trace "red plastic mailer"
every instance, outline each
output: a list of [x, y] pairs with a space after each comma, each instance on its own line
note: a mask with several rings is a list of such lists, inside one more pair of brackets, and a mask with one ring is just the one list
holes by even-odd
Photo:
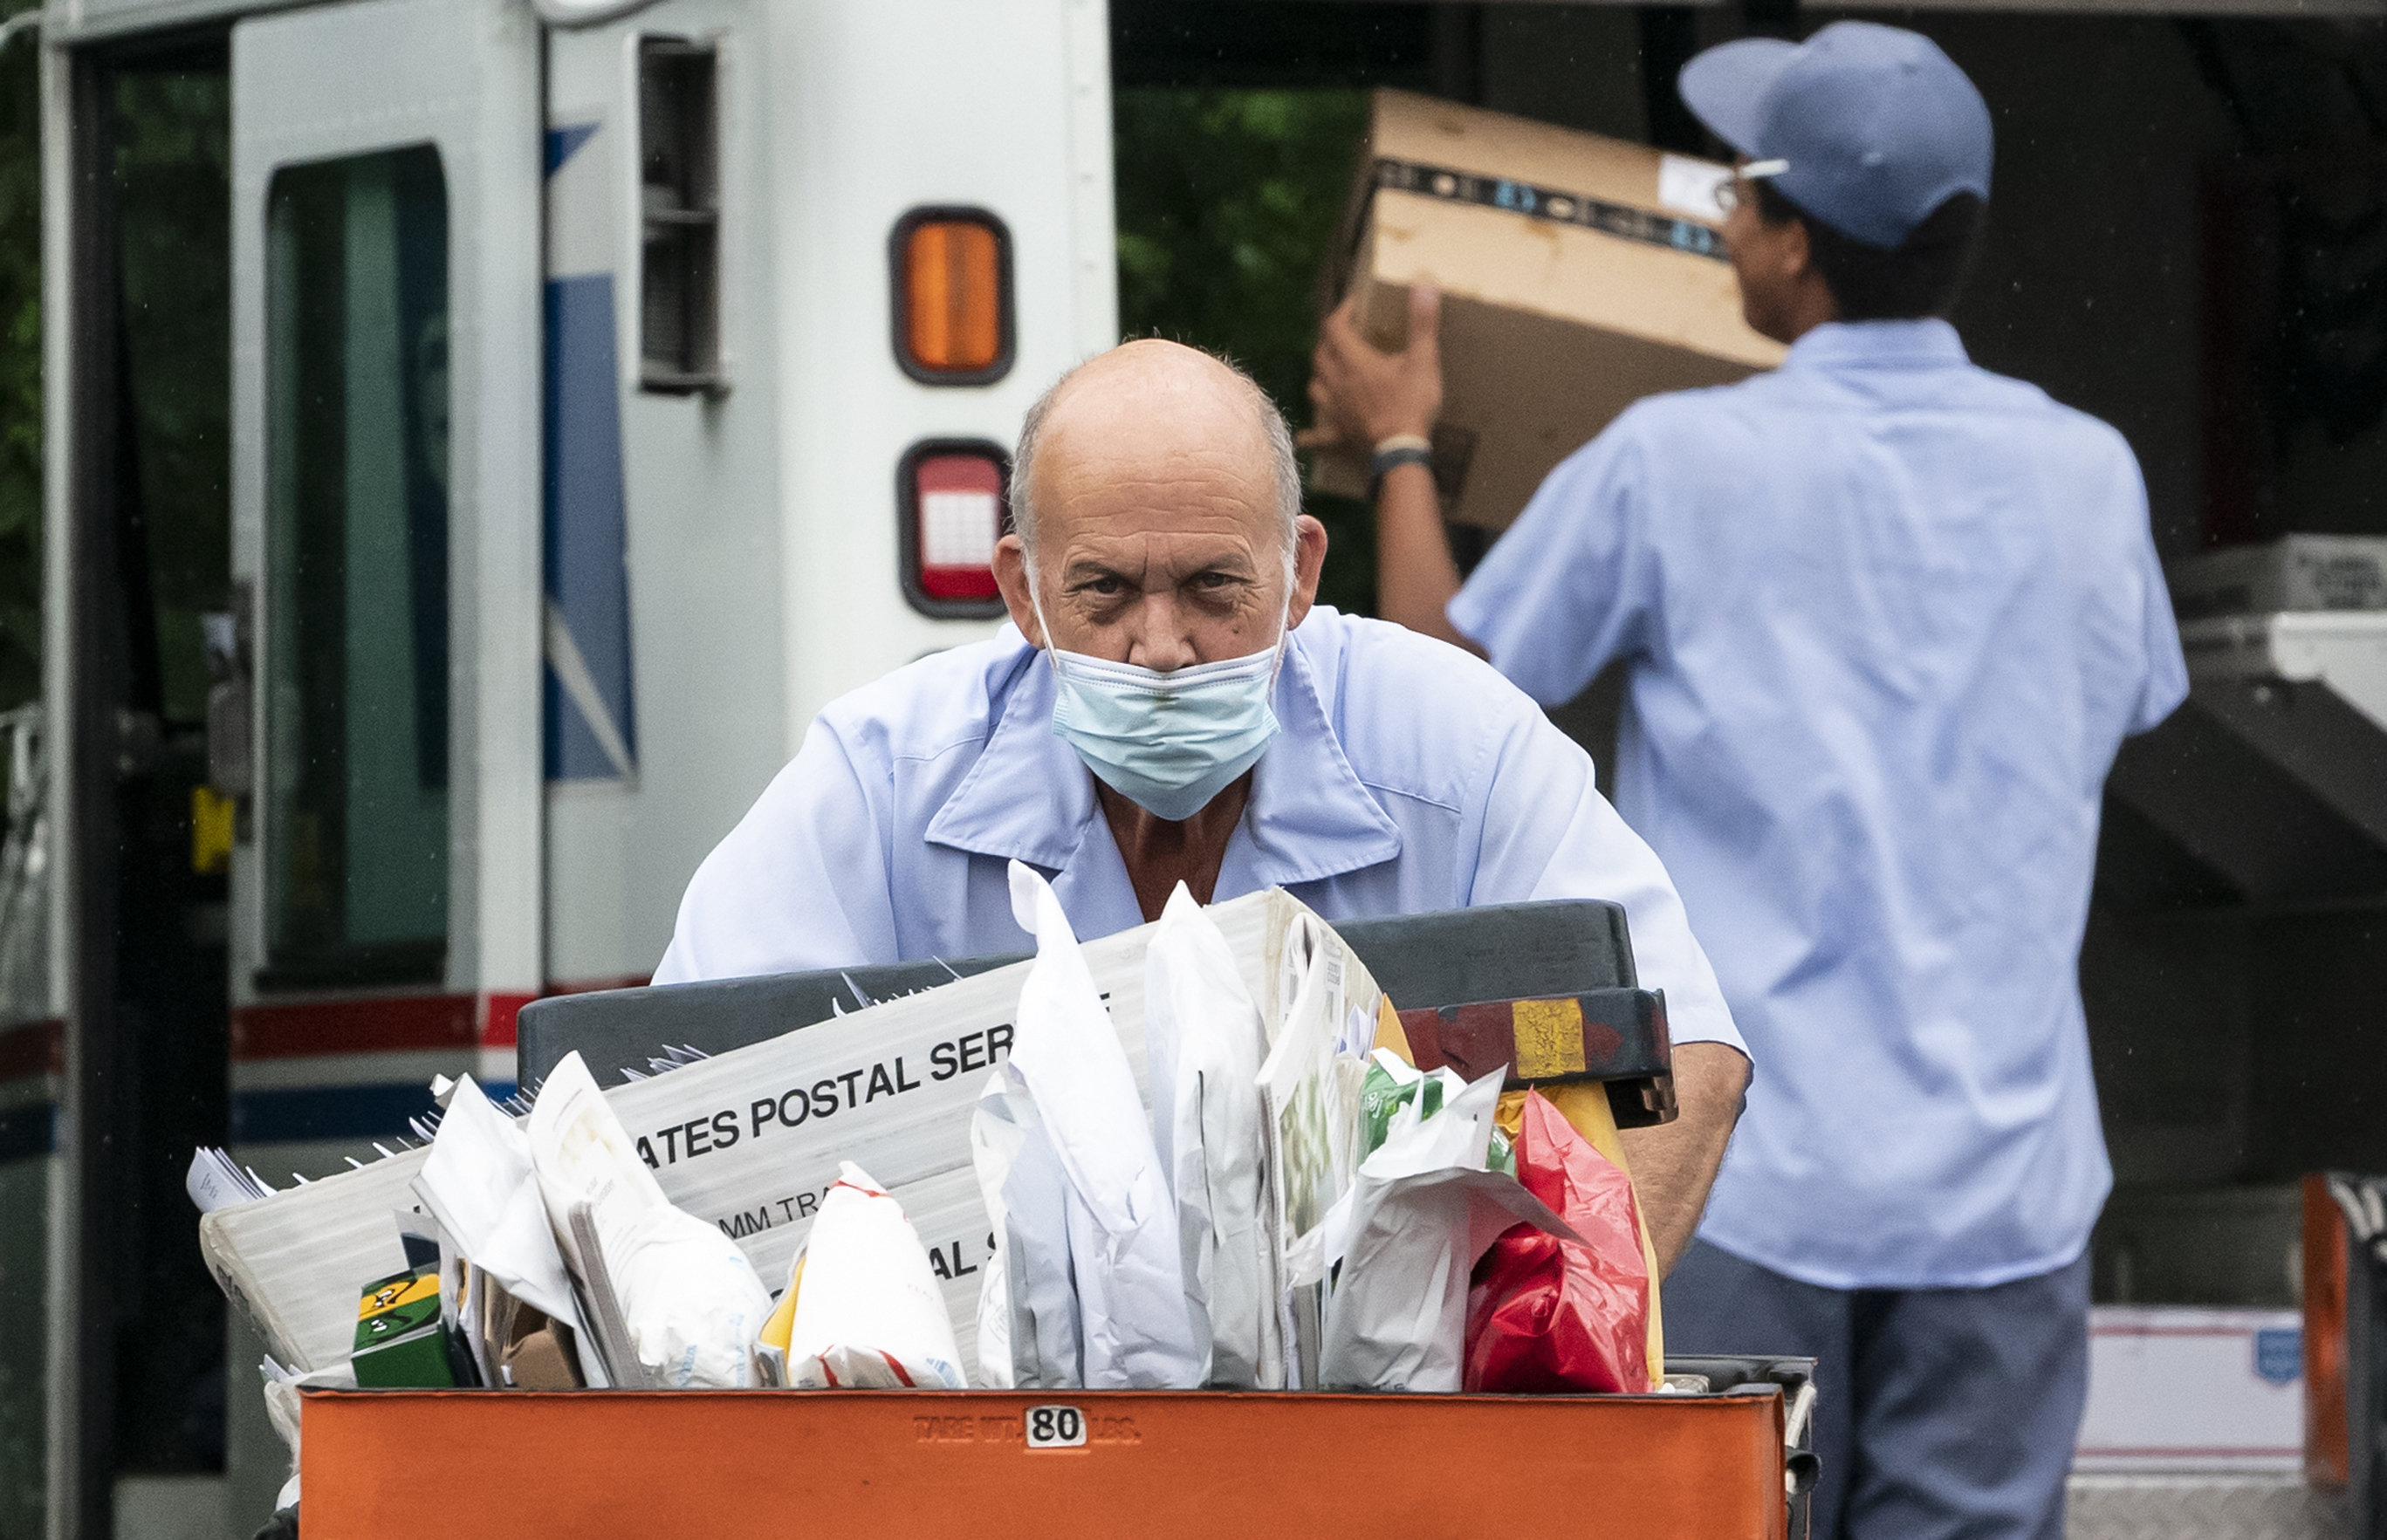
[[1503, 1233], [1477, 1264], [1471, 1285], [1463, 1384], [1469, 1393], [1641, 1392], [1649, 1385], [1647, 1359], [1648, 1280], [1628, 1175], [1604, 1157], [1537, 1092], [1526, 1095], [1516, 1153], [1520, 1182], [1569, 1222], [1588, 1244], [1579, 1244], [1522, 1224]]

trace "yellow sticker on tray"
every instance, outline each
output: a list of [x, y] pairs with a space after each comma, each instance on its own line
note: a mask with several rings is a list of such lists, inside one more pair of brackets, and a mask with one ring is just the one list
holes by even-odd
[[1521, 1000], [1513, 1003], [1513, 1029], [1516, 1053], [1515, 1070], [1519, 1078], [1529, 1080], [1585, 1072], [1586, 1067], [1583, 1042], [1583, 1017], [1579, 1003], [1572, 998], [1543, 1000]]

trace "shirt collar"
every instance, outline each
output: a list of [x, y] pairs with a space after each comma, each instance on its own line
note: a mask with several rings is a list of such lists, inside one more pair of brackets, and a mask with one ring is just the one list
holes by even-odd
[[[1295, 629], [1271, 698], [1282, 729], [1255, 768], [1252, 791], [1235, 842], [1249, 841], [1248, 872], [1254, 890], [1317, 880], [1394, 860], [1403, 849], [1396, 826], [1359, 781], [1332, 730], [1301, 634]], [[994, 707], [1000, 713], [978, 762], [928, 824], [927, 840], [975, 854], [1022, 861], [1048, 871], [1064, 871], [1096, 835], [1108, 841], [1090, 774], [1067, 743], [1051, 731], [1056, 683], [1043, 653], [1022, 641], [1019, 663]]]
[[1943, 319], [1926, 318], [1915, 320], [1828, 322], [1811, 329], [1793, 344], [1783, 367], [1788, 369], [1918, 368], [1961, 366], [1970, 361], [1955, 328]]

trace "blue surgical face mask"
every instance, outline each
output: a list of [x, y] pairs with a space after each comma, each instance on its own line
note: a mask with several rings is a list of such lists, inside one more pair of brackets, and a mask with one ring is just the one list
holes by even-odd
[[1257, 762], [1280, 728], [1269, 701], [1283, 646], [1282, 630], [1277, 643], [1256, 654], [1163, 673], [1050, 648], [1058, 680], [1053, 731], [1070, 745], [1095, 776], [1161, 819], [1179, 822], [1190, 817]]

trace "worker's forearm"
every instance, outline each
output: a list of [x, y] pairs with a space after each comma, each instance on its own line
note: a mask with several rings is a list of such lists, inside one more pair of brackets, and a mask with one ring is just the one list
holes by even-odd
[[1690, 1243], [1739, 1112], [1750, 1072], [1748, 1059], [1733, 1049], [1715, 1042], [1690, 1042], [1673, 1049], [1673, 1078], [1679, 1116], [1668, 1124], [1620, 1131], [1641, 1208], [1662, 1271], [1670, 1272]]
[[1431, 471], [1421, 464], [1396, 466], [1383, 480], [1377, 501], [1378, 607], [1382, 617], [1481, 654], [1481, 649], [1459, 633], [1446, 617], [1446, 607], [1460, 587], [1459, 574], [1450, 551]]

